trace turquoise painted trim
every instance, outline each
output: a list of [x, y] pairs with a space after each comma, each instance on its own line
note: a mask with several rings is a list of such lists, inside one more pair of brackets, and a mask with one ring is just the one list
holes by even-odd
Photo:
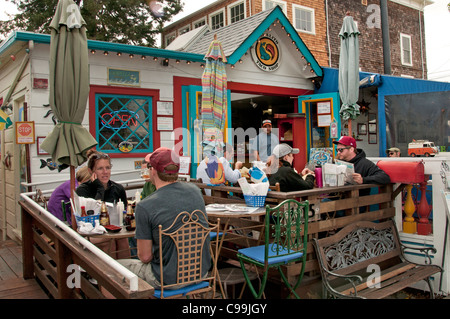
[[[188, 101], [186, 101], [186, 95], [189, 91], [189, 87], [187, 86], [182, 86], [181, 91], [182, 89], [182, 127], [183, 129], [187, 129], [188, 125], [187, 124], [187, 113], [188, 115], [187, 109]], [[187, 140], [188, 140], [185, 135], [185, 131], [183, 131], [183, 155], [187, 156], [190, 154], [185, 150], [188, 150], [188, 144]]]
[[377, 116], [379, 135], [379, 152], [380, 156], [386, 156], [385, 152], [387, 148], [387, 133], [386, 129], [380, 129], [383, 128], [387, 128], [386, 115], [385, 99], [385, 95], [382, 92], [382, 90], [378, 90], [379, 95], [378, 98], [378, 112]]
[[[90, 50], [94, 49], [103, 51], [120, 52], [130, 54], [161, 57], [172, 59], [177, 59], [195, 62], [204, 62], [204, 55], [185, 52], [175, 51], [156, 48], [152, 48], [118, 43], [113, 43], [95, 40], [88, 40], [88, 47]], [[32, 41], [39, 43], [50, 44], [50, 35], [21, 31], [14, 31], [7, 40], [4, 41], [0, 48], [0, 55], [12, 45], [15, 41]]]
[[313, 69], [317, 76], [323, 76], [323, 72], [322, 69], [309, 50], [292, 25], [284, 14], [279, 6], [277, 6], [243, 43], [228, 59], [228, 64], [236, 64], [239, 60], [258, 39], [270, 26], [277, 18], [284, 27], [285, 27], [285, 31], [290, 34], [291, 38], [299, 49], [307, 61], [311, 63], [311, 68]]
[[[183, 116], [184, 114], [183, 122], [183, 126], [186, 122], [185, 130], [187, 136], [183, 136], [183, 144], [183, 148], [186, 144], [186, 149], [189, 149], [189, 156], [191, 156], [191, 164], [190, 175], [192, 178], [196, 178], [196, 174], [198, 163], [200, 162], [197, 156], [197, 150], [198, 146], [195, 142], [194, 122], [197, 118], [197, 107], [198, 107], [196, 99], [197, 93], [202, 91], [202, 86], [192, 85], [185, 87], [182, 104], [183, 108]], [[186, 100], [186, 92], [190, 93], [189, 94], [189, 117], [188, 119]], [[187, 145], [189, 140], [190, 145], [191, 146]], [[187, 130], [188, 126], [189, 128], [188, 132]]]
[[[339, 115], [340, 107], [340, 98], [338, 92], [334, 92], [330, 93], [326, 93], [309, 95], [298, 96], [298, 112], [302, 114], [302, 105], [303, 101], [313, 100], [330, 99], [332, 100], [333, 108], [333, 114], [334, 118], [337, 122], [338, 128], [338, 132], [342, 131], [341, 130], [341, 119]], [[311, 146], [310, 139], [311, 141], [311, 128], [310, 109], [308, 106], [305, 111], [306, 116], [307, 142], [307, 158], [309, 158]], [[331, 145], [333, 139], [329, 139], [330, 145]]]

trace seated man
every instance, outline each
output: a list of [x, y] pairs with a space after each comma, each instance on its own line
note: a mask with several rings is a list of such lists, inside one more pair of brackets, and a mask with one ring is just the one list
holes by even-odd
[[392, 147], [386, 150], [386, 152], [387, 156], [390, 157], [401, 157], [401, 153], [400, 149], [395, 147]]
[[[135, 212], [136, 218], [136, 234], [138, 254], [138, 259], [123, 259], [118, 261], [151, 285], [156, 288], [160, 287], [159, 231], [157, 226], [162, 225], [162, 230], [171, 226], [177, 215], [183, 211], [192, 212], [197, 209], [205, 212], [205, 205], [199, 188], [193, 184], [177, 182], [180, 163], [178, 155], [173, 151], [167, 148], [161, 147], [154, 151], [149, 159], [150, 179], [157, 189], [152, 195], [137, 204]], [[164, 273], [164, 284], [176, 284], [177, 254], [173, 241], [169, 240], [163, 243]], [[211, 258], [209, 249], [204, 249], [202, 261], [203, 277], [211, 267]], [[200, 214], [200, 222], [208, 228], [208, 222]], [[209, 240], [204, 245], [209, 245]]]
[[[197, 179], [201, 179], [203, 183], [217, 185], [222, 185], [226, 181], [232, 183], [236, 183], [241, 176], [240, 170], [244, 164], [238, 160], [235, 164], [235, 169], [233, 170], [229, 161], [233, 159], [234, 153], [233, 147], [229, 144], [226, 144], [225, 147], [223, 157], [218, 158], [216, 153], [222, 153], [218, 150], [219, 146], [216, 145], [202, 161], [197, 168]], [[205, 195], [211, 195], [211, 190], [205, 188]]]
[[[354, 182], [358, 184], [390, 184], [390, 177], [374, 163], [366, 158], [365, 152], [361, 149], [357, 149], [356, 143], [355, 139], [349, 136], [343, 136], [337, 141], [333, 141], [333, 144], [337, 145], [337, 153], [336, 158], [353, 164], [355, 172], [353, 175]], [[370, 193], [370, 189], [360, 190], [360, 195], [367, 195]]]

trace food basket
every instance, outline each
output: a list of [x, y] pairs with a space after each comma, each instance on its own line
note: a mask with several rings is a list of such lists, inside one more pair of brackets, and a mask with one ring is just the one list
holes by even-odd
[[77, 224], [81, 221], [85, 223], [86, 223], [90, 222], [93, 226], [94, 228], [95, 226], [95, 221], [98, 220], [99, 220], [100, 214], [96, 214], [98, 215], [90, 215], [82, 217], [80, 216], [75, 215], [76, 220]]
[[244, 198], [247, 205], [247, 206], [254, 207], [264, 207], [265, 202], [266, 198], [266, 195], [245, 195], [244, 193]]

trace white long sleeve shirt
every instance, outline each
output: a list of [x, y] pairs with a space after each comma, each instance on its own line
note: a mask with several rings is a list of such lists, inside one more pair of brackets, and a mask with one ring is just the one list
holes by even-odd
[[[239, 170], [237, 169], [232, 169], [230, 164], [228, 160], [224, 157], [220, 157], [219, 160], [222, 164], [224, 169], [225, 176], [225, 180], [229, 181], [231, 183], [237, 183], [238, 178], [241, 178], [241, 174]], [[209, 184], [210, 183], [210, 179], [206, 172], [207, 165], [205, 159], [202, 161], [197, 168], [197, 179], [201, 178], [203, 183]], [[209, 189], [205, 189], [205, 194], [209, 196], [211, 195], [211, 191]]]

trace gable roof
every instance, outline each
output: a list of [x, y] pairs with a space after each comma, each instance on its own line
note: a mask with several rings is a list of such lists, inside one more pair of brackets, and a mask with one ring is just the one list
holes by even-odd
[[[203, 32], [198, 32], [196, 37], [192, 37], [190, 41], [181, 48], [176, 46], [169, 45], [166, 49], [178, 50], [191, 53], [200, 54], [206, 54], [210, 44], [213, 40], [215, 34], [221, 42], [224, 52], [228, 60], [227, 64], [235, 64], [248, 50], [266, 31], [274, 22], [278, 21], [299, 50], [299, 54], [305, 57], [307, 63], [310, 63], [311, 69], [315, 72], [315, 76], [322, 76], [323, 72], [320, 66], [279, 6], [274, 7], [276, 8], [260, 12], [250, 17], [215, 30], [203, 29]], [[195, 29], [182, 35], [188, 38]]]

